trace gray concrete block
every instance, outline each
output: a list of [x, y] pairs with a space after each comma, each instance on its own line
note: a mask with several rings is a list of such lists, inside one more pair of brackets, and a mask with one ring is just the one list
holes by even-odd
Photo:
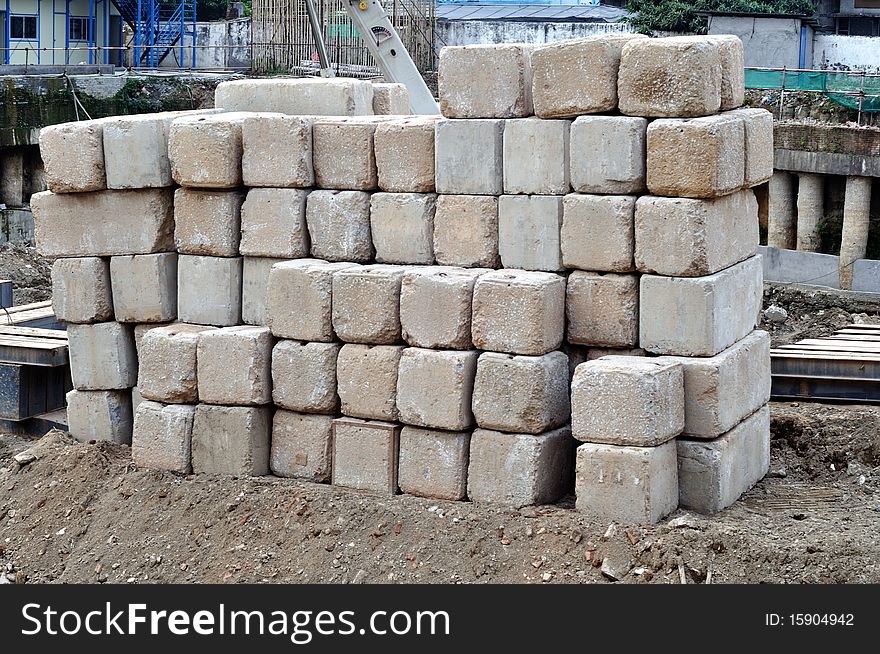
[[563, 198], [559, 196], [539, 195], [522, 196], [504, 195], [499, 198], [499, 253], [504, 267], [529, 270], [556, 271], [563, 269], [560, 235], [563, 216]]
[[374, 146], [378, 177], [379, 188], [387, 192], [409, 192], [418, 193], [433, 192], [435, 188], [435, 151], [434, 136], [436, 117], [430, 116], [420, 116], [394, 119], [380, 123], [376, 128], [374, 135]]
[[52, 292], [52, 306], [57, 319], [67, 323], [87, 323], [113, 320], [113, 303], [109, 264], [108, 260], [95, 257], [57, 259], [53, 264], [51, 272]]
[[410, 113], [410, 105], [408, 89], [405, 84], [399, 83], [377, 83], [373, 82], [373, 113], [376, 115], [405, 115]]
[[465, 499], [467, 494], [467, 473], [471, 432], [453, 432], [424, 429], [407, 426], [401, 429], [399, 451], [399, 480], [400, 490], [404, 493], [423, 497], [456, 501]]
[[341, 346], [337, 343], [306, 343], [290, 340], [282, 340], [275, 345], [272, 355], [272, 363], [273, 401], [277, 406], [302, 413], [320, 413], [333, 414], [339, 406], [339, 398], [337, 392], [337, 359]]
[[473, 290], [477, 278], [486, 271], [482, 269], [468, 269], [440, 266], [429, 266], [422, 268], [414, 268], [404, 275], [401, 282], [400, 315], [403, 340], [412, 346], [435, 349], [473, 349], [471, 334], [471, 317]]
[[274, 341], [268, 327], [234, 326], [200, 333], [197, 346], [198, 390], [200, 401], [205, 404], [254, 405], [268, 404], [272, 402], [271, 364]]
[[[798, 251], [773, 247], [759, 246], [758, 251], [762, 258], [764, 280], [771, 282], [778, 282], [825, 286], [836, 289], [840, 289], [839, 268], [839, 257], [834, 255]], [[853, 290], [871, 290], [862, 288], [855, 288], [859, 278], [858, 272], [860, 265], [858, 261], [853, 265]]]
[[399, 264], [415, 264], [430, 265], [434, 263], [433, 242], [433, 233], [436, 195], [415, 193], [373, 193], [370, 202], [370, 221], [372, 241], [375, 249], [375, 258], [378, 263]]
[[508, 194], [526, 194], [559, 195], [567, 193], [570, 189], [569, 176], [569, 135], [571, 123], [566, 120], [543, 120], [536, 118], [523, 118], [506, 120], [503, 135], [503, 182], [504, 192]]
[[315, 177], [315, 184], [318, 188], [331, 189], [369, 191], [378, 188], [378, 174], [375, 157], [374, 144], [374, 133], [379, 123], [375, 117], [363, 117], [359, 118], [317, 118], [313, 124], [313, 162]]
[[476, 195], [500, 195], [503, 191], [503, 136], [504, 120], [440, 120], [435, 125], [435, 175], [437, 192], [443, 194]]
[[140, 347], [138, 386], [140, 393], [145, 399], [165, 403], [196, 403], [198, 399], [197, 366], [197, 347], [199, 334], [214, 328], [197, 325], [178, 323], [148, 330], [143, 335]]
[[563, 265], [567, 268], [607, 272], [628, 272], [634, 270], [634, 216], [636, 201], [634, 196], [568, 194], [563, 200], [563, 220], [561, 230], [561, 248]]
[[295, 116], [301, 115], [348, 116], [372, 114], [373, 85], [370, 81], [348, 78], [337, 78], [305, 77], [301, 78], [278, 78], [246, 79], [223, 82], [215, 89], [215, 106], [226, 111], [243, 111], [276, 112]]
[[333, 421], [332, 483], [335, 485], [393, 495], [398, 492], [398, 465], [400, 426], [385, 422], [360, 420], [351, 418], [341, 418]]
[[137, 323], [160, 323], [174, 320], [177, 316], [177, 263], [178, 255], [174, 252], [145, 255], [115, 256], [111, 258], [110, 267], [114, 313], [117, 321]]
[[377, 264], [335, 271], [332, 280], [332, 320], [333, 328], [339, 339], [347, 343], [394, 344], [401, 340], [401, 329], [399, 311], [401, 281], [408, 268], [401, 266]]
[[241, 323], [242, 299], [242, 259], [238, 257], [216, 257], [181, 255], [178, 259], [178, 317], [180, 321], [197, 324], [220, 326], [231, 326]]
[[178, 252], [192, 255], [230, 257], [238, 256], [241, 233], [241, 208], [245, 195], [240, 191], [215, 191], [179, 188], [174, 195], [175, 241]]
[[80, 442], [101, 441], [123, 444], [131, 444], [133, 418], [130, 392], [126, 390], [96, 391], [74, 391], [67, 392], [67, 415], [68, 431], [73, 438]]
[[860, 259], [855, 261], [853, 265], [852, 286], [852, 290], [856, 291], [874, 293], [880, 293], [880, 261], [865, 259]]
[[434, 220], [433, 244], [435, 257], [438, 264], [452, 266], [494, 268], [500, 264], [498, 249], [498, 199], [493, 196], [469, 195], [439, 195], [437, 199]]
[[448, 118], [512, 118], [529, 116], [533, 113], [531, 69], [529, 59], [530, 46], [523, 44], [493, 44], [446, 47], [440, 52], [438, 83], [441, 113]]
[[199, 404], [196, 408], [193, 426], [192, 443], [192, 472], [199, 474], [203, 473], [242, 476], [262, 476], [268, 474], [272, 420], [272, 407], [223, 406]]
[[313, 257], [334, 261], [344, 261], [366, 263], [371, 261], [375, 253], [372, 242], [370, 227], [370, 194], [359, 191], [338, 191], [321, 190], [311, 192], [307, 198], [306, 218], [311, 244], [311, 253]]
[[244, 257], [242, 275], [242, 320], [245, 324], [265, 326], [269, 323], [268, 310], [268, 284], [271, 268], [276, 264], [287, 260], [285, 259], [260, 257]]
[[746, 186], [751, 187], [767, 182], [773, 174], [774, 162], [773, 133], [773, 115], [765, 109], [751, 108], [745, 108], [729, 112], [729, 115], [739, 116], [744, 120], [745, 156], [744, 182]]
[[242, 177], [244, 185], [250, 187], [281, 187], [308, 188], [314, 186], [314, 173], [312, 159], [312, 129], [313, 117], [266, 114], [247, 117], [242, 124]]
[[634, 274], [596, 273], [576, 270], [569, 275], [566, 291], [567, 341], [573, 344], [623, 348], [632, 348], [638, 344], [639, 328], [639, 276]]
[[570, 167], [571, 183], [574, 190], [582, 193], [615, 194], [642, 193], [646, 185], [646, 133], [648, 122], [645, 118], [622, 116], [581, 116], [572, 123], [570, 137]]
[[132, 461], [139, 467], [160, 470], [167, 470], [184, 474], [191, 472], [191, 443], [195, 409], [192, 405], [166, 404], [150, 401], [141, 401], [135, 412], [131, 447]]
[[168, 150], [173, 180], [182, 186], [221, 189], [242, 186], [242, 123], [255, 114], [242, 111], [183, 117], [173, 121], [169, 130]]
[[406, 348], [400, 358], [397, 380], [397, 407], [400, 421], [409, 425], [454, 431], [465, 430], [472, 426], [474, 421], [471, 405], [478, 355], [477, 351], [450, 351]]
[[255, 188], [249, 190], [240, 210], [241, 224], [241, 238], [238, 251], [245, 256], [270, 257], [292, 259], [308, 257], [310, 252], [310, 243], [306, 219], [307, 190], [280, 188]]
[[71, 122], [45, 127], [39, 132], [40, 152], [43, 162], [48, 190], [56, 193], [73, 193], [102, 190], [106, 188], [106, 181], [103, 142], [103, 127], [109, 119], [94, 120]]
[[295, 478], [318, 483], [328, 483], [331, 477], [332, 461], [332, 416], [295, 413], [291, 411], [277, 410], [274, 415], [273, 421], [270, 460], [270, 470], [277, 477]]
[[398, 371], [400, 359], [404, 350], [403, 346], [374, 346], [355, 344], [345, 344], [339, 351], [337, 358], [336, 378], [342, 413], [347, 416], [360, 418], [392, 421], [398, 419], [397, 398]]
[[137, 385], [138, 363], [134, 342], [132, 326], [114, 322], [104, 322], [92, 324], [72, 324], [68, 326], [69, 354], [71, 374], [74, 387], [78, 390], [110, 390], [127, 389]]

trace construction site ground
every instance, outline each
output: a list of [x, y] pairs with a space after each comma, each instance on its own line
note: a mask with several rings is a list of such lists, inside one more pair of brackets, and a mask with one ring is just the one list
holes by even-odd
[[[103, 443], [79, 444], [57, 430], [38, 440], [0, 434], [0, 575], [20, 583], [77, 582], [125, 583], [190, 582], [378, 583], [383, 582], [458, 583], [856, 583], [880, 581], [880, 408], [861, 405], [773, 402], [770, 474], [731, 508], [709, 518], [681, 510], [654, 527], [601, 524], [575, 511], [573, 496], [554, 506], [530, 507], [519, 510], [466, 502], [440, 502], [405, 496], [383, 497], [331, 487], [268, 477], [242, 479], [207, 475], [185, 476], [134, 468], [127, 447]], [[849, 293], [768, 285], [764, 306], [776, 305], [788, 313], [784, 321], [764, 324], [777, 344], [828, 334], [852, 321], [880, 322], [880, 301]], [[46, 264], [25, 247], [0, 249], [0, 275], [14, 279], [20, 288], [19, 303], [47, 298], [49, 291]], [[20, 464], [13, 457], [27, 449], [33, 460]]]

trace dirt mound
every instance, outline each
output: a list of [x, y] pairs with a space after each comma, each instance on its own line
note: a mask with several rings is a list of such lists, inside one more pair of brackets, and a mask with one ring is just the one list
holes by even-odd
[[38, 256], [35, 247], [18, 243], [8, 243], [0, 245], [0, 279], [14, 281], [14, 305], [27, 304], [51, 299], [51, 261]]

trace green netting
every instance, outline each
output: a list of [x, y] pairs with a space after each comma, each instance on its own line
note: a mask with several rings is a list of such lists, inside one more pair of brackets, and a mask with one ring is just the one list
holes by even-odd
[[784, 90], [821, 92], [837, 103], [852, 109], [859, 109], [859, 96], [845, 94], [864, 92], [861, 109], [865, 112], [880, 112], [880, 76], [862, 76], [833, 71], [823, 72], [813, 72], [754, 70], [747, 70], [745, 72], [745, 87], [753, 89], [782, 89], [784, 81]]

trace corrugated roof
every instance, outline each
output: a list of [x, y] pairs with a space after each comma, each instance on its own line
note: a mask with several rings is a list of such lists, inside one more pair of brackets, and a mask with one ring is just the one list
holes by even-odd
[[437, 4], [435, 12], [437, 20], [527, 20], [532, 21], [555, 20], [594, 22], [615, 22], [631, 14], [622, 8], [603, 5], [594, 6], [588, 5], [545, 5], [523, 4], [443, 3]]

